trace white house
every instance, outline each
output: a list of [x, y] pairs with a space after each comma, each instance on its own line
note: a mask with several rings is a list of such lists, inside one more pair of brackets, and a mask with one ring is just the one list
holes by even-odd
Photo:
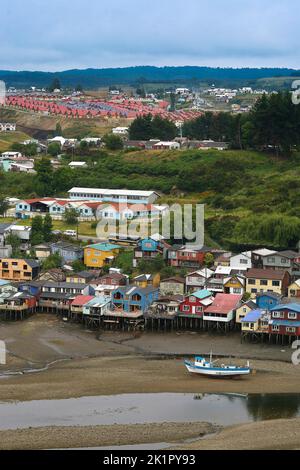
[[126, 136], [128, 134], [129, 128], [127, 127], [117, 127], [112, 129], [112, 133], [116, 135]]
[[74, 169], [78, 168], [82, 168], [87, 167], [87, 163], [85, 162], [75, 161], [73, 161], [69, 163], [69, 167]]
[[165, 150], [163, 149], [170, 150], [176, 150], [180, 149], [180, 144], [179, 142], [169, 141], [171, 142], [164, 141], [160, 141], [153, 146], [153, 149], [160, 149]]
[[158, 193], [154, 191], [123, 190], [100, 189], [96, 188], [85, 188], [75, 187], [68, 191], [70, 199], [74, 200], [84, 200], [104, 202], [126, 203], [131, 204], [151, 204], [155, 202], [159, 197]]
[[0, 123], [0, 132], [12, 132], [16, 131], [16, 123]]
[[14, 151], [8, 151], [1, 154], [1, 159], [11, 159], [18, 158], [22, 157], [22, 153]]
[[241, 253], [237, 255], [232, 256], [230, 259], [230, 267], [235, 270], [244, 271], [248, 269], [252, 268], [252, 253], [251, 251], [247, 251]]

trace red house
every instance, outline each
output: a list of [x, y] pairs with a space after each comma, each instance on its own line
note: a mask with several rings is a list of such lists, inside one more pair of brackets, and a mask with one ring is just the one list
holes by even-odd
[[177, 246], [172, 246], [168, 251], [168, 264], [173, 267], [182, 267], [195, 268], [200, 267], [203, 265], [206, 253], [206, 252], [200, 250], [189, 248], [185, 246], [175, 247]]
[[183, 300], [179, 307], [179, 315], [187, 317], [203, 317], [203, 313], [206, 308], [213, 303], [213, 297], [211, 292], [207, 290], [200, 290], [188, 296]]
[[283, 336], [287, 335], [288, 336], [300, 337], [300, 304], [296, 303], [290, 303], [292, 304], [280, 305], [275, 306], [271, 310], [271, 319], [269, 323], [269, 333]]

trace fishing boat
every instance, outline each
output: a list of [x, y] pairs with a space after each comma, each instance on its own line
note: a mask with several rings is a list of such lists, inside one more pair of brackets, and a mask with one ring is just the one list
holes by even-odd
[[245, 367], [241, 367], [234, 365], [219, 365], [215, 363], [219, 361], [212, 361], [212, 353], [211, 353], [209, 361], [202, 357], [195, 357], [194, 363], [185, 359], [185, 365], [188, 371], [191, 373], [203, 375], [220, 378], [231, 377], [236, 377], [240, 376], [249, 375], [251, 372], [249, 361]]

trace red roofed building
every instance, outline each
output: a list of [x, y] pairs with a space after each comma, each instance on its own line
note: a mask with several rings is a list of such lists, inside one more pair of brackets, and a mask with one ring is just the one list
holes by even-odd
[[83, 306], [89, 302], [94, 298], [94, 296], [84, 295], [79, 295], [71, 302], [70, 309], [70, 315], [71, 319], [76, 320], [78, 320], [82, 318], [83, 310]]
[[242, 300], [242, 295], [230, 294], [224, 294], [218, 293], [213, 302], [209, 307], [205, 309], [203, 319], [207, 328], [213, 328], [227, 331], [228, 330], [233, 328], [235, 324], [236, 309], [240, 307]]

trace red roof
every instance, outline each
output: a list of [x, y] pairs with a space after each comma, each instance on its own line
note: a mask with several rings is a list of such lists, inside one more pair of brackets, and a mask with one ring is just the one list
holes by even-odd
[[212, 304], [206, 309], [205, 308], [205, 313], [211, 313], [226, 314], [235, 309], [236, 309], [243, 296], [242, 295], [230, 294], [224, 294], [218, 293], [220, 294], [217, 294]]
[[84, 305], [90, 301], [95, 297], [93, 296], [88, 296], [80, 295], [75, 298], [71, 304], [71, 305], [78, 306], [82, 306]]

